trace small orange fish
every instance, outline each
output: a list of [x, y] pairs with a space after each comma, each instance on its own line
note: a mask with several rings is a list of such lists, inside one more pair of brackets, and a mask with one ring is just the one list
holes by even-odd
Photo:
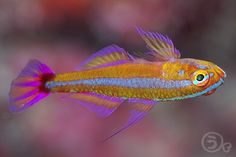
[[20, 74], [12, 83], [9, 95], [10, 99], [10, 111], [21, 111], [27, 109], [38, 101], [52, 93], [72, 93], [68, 97], [75, 100], [80, 104], [86, 107], [100, 115], [106, 117], [112, 114], [118, 108], [121, 103], [126, 102], [132, 106], [131, 114], [127, 122], [116, 132], [112, 136], [123, 130], [132, 124], [143, 118], [152, 107], [161, 101], [176, 100], [191, 98], [203, 95], [209, 95], [215, 92], [218, 87], [223, 84], [226, 75], [223, 70], [213, 63], [206, 61], [194, 59], [181, 59], [179, 51], [174, 46], [173, 42], [167, 37], [157, 33], [147, 32], [137, 27], [137, 31], [149, 48], [150, 52], [142, 54], [145, 59], [138, 58], [131, 55], [123, 49], [115, 45], [109, 46], [94, 54], [81, 65], [78, 71], [60, 74], [56, 74], [44, 64], [36, 60], [31, 60], [25, 68]]

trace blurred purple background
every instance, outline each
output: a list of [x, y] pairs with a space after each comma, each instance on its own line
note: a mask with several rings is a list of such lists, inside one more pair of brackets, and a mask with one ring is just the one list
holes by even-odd
[[[236, 157], [236, 103], [235, 61], [236, 55], [236, 0], [180, 0], [176, 1], [170, 0], [138, 0], [134, 1], [128, 0], [102, 0], [98, 1], [86, 0], [0, 0], [0, 89], [0, 157], [109, 157], [155, 157], [159, 156], [166, 157], [225, 157]], [[212, 61], [224, 69], [228, 75], [224, 85], [218, 89], [216, 93], [207, 97], [202, 97], [176, 102], [169, 102], [161, 103], [155, 107], [145, 119], [104, 143], [99, 143], [100, 140], [107, 136], [124, 121], [123, 115], [128, 111], [122, 106], [114, 115], [106, 119], [99, 118], [94, 114], [80, 106], [61, 99], [59, 95], [54, 95], [42, 101], [32, 108], [20, 114], [10, 115], [7, 110], [10, 83], [18, 74], [30, 59], [35, 58], [45, 63], [57, 72], [66, 72], [74, 70], [76, 66], [94, 52], [104, 47], [114, 43], [131, 52], [145, 50], [144, 43], [135, 31], [135, 26], [139, 26], [147, 30], [157, 32], [168, 35], [174, 42], [177, 48], [181, 51], [184, 58], [188, 57]], [[230, 152], [226, 154], [223, 150], [213, 153], [206, 152], [201, 145], [201, 140], [205, 133], [211, 131], [219, 133], [223, 136], [225, 142], [230, 142], [233, 146]]]

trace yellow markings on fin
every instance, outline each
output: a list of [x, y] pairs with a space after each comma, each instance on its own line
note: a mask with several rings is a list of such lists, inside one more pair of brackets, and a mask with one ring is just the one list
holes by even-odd
[[106, 47], [96, 53], [89, 58], [81, 65], [80, 64], [80, 69], [91, 69], [100, 67], [104, 67], [109, 66], [116, 65], [120, 64], [125, 63], [131, 60], [128, 53], [122, 48], [116, 45], [113, 45]]
[[97, 113], [99, 116], [106, 117], [113, 113], [119, 106], [123, 101], [123, 99], [119, 98], [111, 97], [99, 94], [91, 93], [76, 93], [78, 94], [73, 94], [68, 97], [77, 101], [76, 102], [92, 111]]
[[173, 42], [166, 36], [164, 36], [160, 34], [151, 32], [147, 32], [140, 28], [137, 28], [137, 31], [142, 38], [145, 42], [146, 43], [148, 48], [152, 51], [147, 54], [154, 56], [158, 60], [169, 60], [174, 58], [177, 59], [181, 57], [181, 55], [179, 51], [175, 48]]

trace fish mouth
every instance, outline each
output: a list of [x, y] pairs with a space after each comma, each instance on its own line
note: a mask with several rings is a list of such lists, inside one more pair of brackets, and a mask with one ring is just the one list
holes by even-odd
[[210, 95], [214, 93], [215, 93], [216, 89], [216, 88], [202, 95], [206, 96]]
[[219, 86], [220, 87], [224, 82], [224, 79], [223, 78], [219, 78], [221, 79], [215, 84], [217, 84], [213, 89], [209, 91], [202, 95], [206, 96], [210, 95], [214, 93], [215, 93], [215, 92]]
[[214, 88], [213, 89], [209, 91], [204, 94], [203, 95], [207, 96], [213, 94], [219, 86], [221, 86], [224, 82], [225, 77], [226, 79], [226, 74], [223, 69], [222, 70], [219, 66], [215, 65], [213, 67], [216, 73], [220, 78], [220, 79], [216, 84], [218, 85], [213, 86]]

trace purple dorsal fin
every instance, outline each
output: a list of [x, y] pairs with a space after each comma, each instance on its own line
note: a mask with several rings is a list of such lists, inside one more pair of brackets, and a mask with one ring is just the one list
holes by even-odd
[[175, 48], [173, 42], [166, 36], [164, 36], [158, 33], [148, 32], [145, 31], [141, 28], [137, 27], [136, 29], [139, 34], [145, 42], [147, 45], [147, 47], [152, 51], [148, 53], [153, 56], [158, 60], [164, 60], [177, 59], [181, 57], [181, 55], [179, 51]]
[[110, 66], [117, 65], [125, 63], [132, 61], [132, 57], [122, 48], [116, 45], [110, 45], [112, 46], [108, 46], [97, 52], [90, 57], [83, 63], [81, 64], [77, 70], [86, 69], [92, 69], [97, 68]]

